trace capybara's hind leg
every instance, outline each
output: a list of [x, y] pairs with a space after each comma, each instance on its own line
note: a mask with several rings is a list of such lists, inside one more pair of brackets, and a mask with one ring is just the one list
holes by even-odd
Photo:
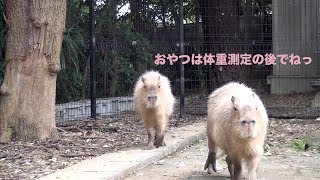
[[216, 167], [216, 159], [217, 149], [215, 144], [210, 137], [209, 135], [208, 137], [208, 141], [209, 151], [207, 159], [205, 165], [204, 170], [208, 169], [208, 174], [212, 174], [213, 171], [217, 172]]
[[234, 166], [229, 155], [227, 155], [226, 160], [228, 166], [228, 170], [232, 179], [233, 176], [234, 174]]
[[148, 138], [148, 143], [146, 147], [144, 148], [145, 150], [149, 149], [153, 149], [154, 148], [155, 136], [154, 128], [147, 128]]

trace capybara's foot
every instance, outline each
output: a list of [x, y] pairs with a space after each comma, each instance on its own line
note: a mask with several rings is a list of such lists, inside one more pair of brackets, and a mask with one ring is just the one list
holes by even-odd
[[217, 172], [216, 167], [216, 153], [212, 152], [209, 152], [208, 157], [205, 164], [204, 170], [208, 169], [208, 174], [212, 174], [214, 172], [212, 171]]
[[208, 166], [207, 173], [209, 174], [213, 174], [211, 173], [216, 172], [216, 169], [215, 171], [213, 166], [211, 162]]
[[233, 177], [231, 175], [231, 179], [234, 180], [246, 180], [247, 179], [245, 175], [241, 175], [239, 178]]
[[[166, 142], [165, 144], [164, 140], [160, 146], [166, 146]], [[155, 146], [155, 143], [154, 144]]]
[[157, 147], [155, 148], [157, 148], [161, 146], [163, 146], [164, 142], [164, 135], [162, 134], [157, 136], [156, 137], [154, 145]]
[[155, 148], [155, 146], [151, 144], [152, 145], [148, 145], [142, 148], [144, 150], [150, 150]]

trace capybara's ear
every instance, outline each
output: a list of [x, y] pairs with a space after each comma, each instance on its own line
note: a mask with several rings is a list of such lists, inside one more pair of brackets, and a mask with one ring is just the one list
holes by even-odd
[[256, 97], [254, 93], [252, 93], [252, 95], [254, 99], [256, 109], [256, 111], [258, 107]]
[[233, 96], [232, 95], [231, 100], [232, 104], [233, 102], [234, 110], [237, 111], [236, 104], [235, 103], [235, 99], [237, 99]]
[[231, 101], [234, 105], [235, 99], [235, 97], [233, 95], [231, 98]]
[[160, 88], [160, 75], [158, 78], [158, 88]]

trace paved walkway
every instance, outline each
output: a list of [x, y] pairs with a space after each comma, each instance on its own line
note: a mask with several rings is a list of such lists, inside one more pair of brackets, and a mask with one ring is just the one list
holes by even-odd
[[58, 179], [62, 180], [66, 179], [71, 180], [75, 179], [78, 180], [86, 179], [84, 180], [105, 179], [122, 179], [134, 172], [144, 168], [164, 158], [169, 155], [170, 155], [194, 142], [198, 141], [206, 136], [206, 122], [195, 123], [184, 127], [178, 128], [168, 131], [165, 137], [166, 146], [151, 150], [144, 150], [140, 147], [133, 148], [113, 153], [105, 154], [101, 156], [86, 160], [74, 165], [39, 179], [44, 180]]

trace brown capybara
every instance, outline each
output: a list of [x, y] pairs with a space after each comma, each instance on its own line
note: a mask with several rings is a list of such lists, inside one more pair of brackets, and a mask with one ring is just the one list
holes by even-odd
[[143, 121], [148, 134], [148, 145], [143, 149], [150, 149], [161, 146], [165, 145], [164, 138], [165, 131], [170, 117], [172, 115], [175, 101], [175, 99], [172, 93], [171, 88], [170, 82], [168, 78], [156, 71], [150, 70], [141, 75], [136, 83], [134, 90], [134, 100], [135, 110], [140, 117]]
[[217, 148], [219, 148], [227, 155], [226, 160], [231, 178], [234, 180], [238, 180], [242, 178], [242, 161], [244, 160], [247, 166], [249, 180], [253, 180], [257, 179], [257, 171], [263, 153], [267, 130], [268, 120], [268, 116], [265, 108], [262, 102], [256, 93], [250, 88], [243, 84], [235, 82], [231, 82], [217, 89], [209, 95], [208, 106], [207, 133], [208, 139], [208, 145], [209, 151], [204, 170], [208, 169], [208, 173], [216, 172], [216, 158]]

